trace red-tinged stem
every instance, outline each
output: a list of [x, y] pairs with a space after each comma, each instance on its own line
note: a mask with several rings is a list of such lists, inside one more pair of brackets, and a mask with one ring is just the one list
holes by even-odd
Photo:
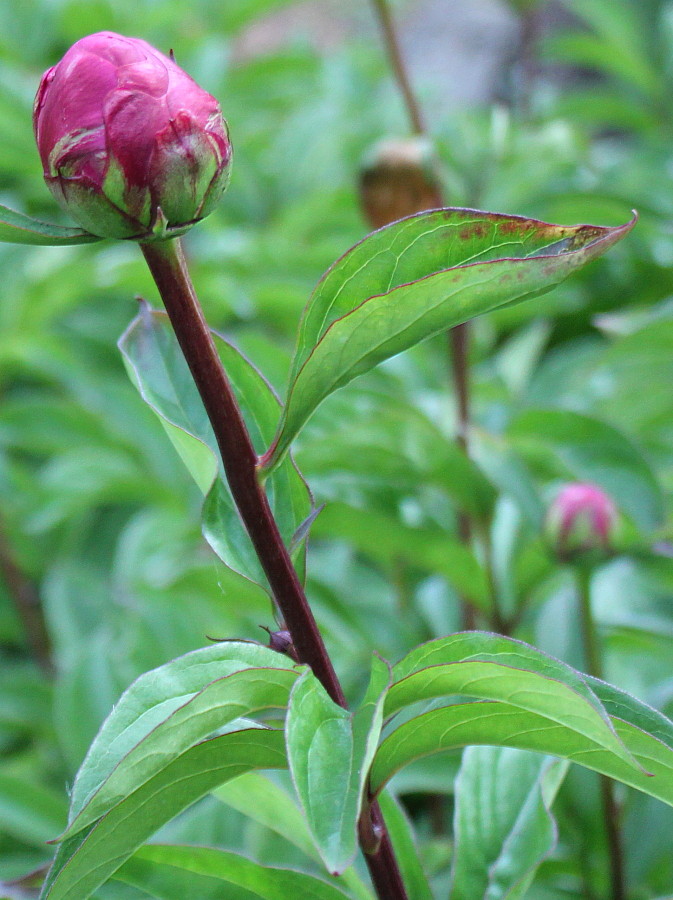
[[[202, 399], [214, 431], [233, 498], [263, 568], [299, 660], [310, 666], [334, 702], [345, 708], [345, 697], [305, 594], [279, 531], [258, 474], [258, 460], [231, 385], [223, 368], [189, 276], [179, 239], [142, 244], [141, 248], [163, 301], [177, 338]], [[365, 814], [372, 820], [360, 823], [360, 835], [376, 833], [377, 845], [366, 845], [364, 854], [379, 900], [408, 900], [389, 836], [385, 828], [378, 804], [373, 804]]]
[[[614, 782], [606, 776], [600, 774], [599, 781], [604, 823], [610, 860], [610, 874], [612, 893], [612, 900], [627, 900], [624, 864], [624, 856], [621, 831], [619, 821], [620, 813], [614, 792]], [[591, 607], [591, 569], [580, 565], [577, 569], [576, 577], [580, 608], [580, 615], [585, 657], [589, 674], [599, 678], [603, 678], [603, 668], [599, 641]]]

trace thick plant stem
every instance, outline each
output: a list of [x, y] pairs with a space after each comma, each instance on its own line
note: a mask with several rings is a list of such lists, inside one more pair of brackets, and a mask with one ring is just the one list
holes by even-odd
[[[624, 858], [621, 831], [619, 823], [619, 809], [614, 793], [614, 782], [606, 776], [600, 775], [599, 780], [604, 822], [610, 860], [610, 874], [612, 894], [612, 900], [626, 900], [626, 891], [624, 867]], [[591, 569], [581, 565], [577, 568], [576, 576], [580, 609], [582, 636], [588, 673], [598, 678], [603, 678], [602, 660], [596, 627], [591, 608]]]
[[[298, 577], [275, 521], [257, 471], [258, 460], [232, 388], [223, 368], [189, 276], [179, 239], [143, 244], [141, 248], [160, 293], [177, 338], [202, 399], [215, 434], [232, 496], [263, 568], [300, 662], [309, 665], [332, 699], [345, 708], [345, 697]], [[379, 900], [407, 900], [407, 896], [391, 843], [377, 803], [364, 813], [372, 820], [360, 823], [360, 834], [375, 832], [380, 839], [375, 848], [364, 854]]]
[[[404, 102], [412, 132], [421, 137], [427, 133], [420, 106], [412, 86], [403, 58], [394, 20], [387, 0], [371, 0], [382, 35], [390, 67]], [[469, 454], [468, 437], [470, 421], [469, 394], [469, 323], [462, 323], [448, 330], [448, 341], [450, 350], [452, 375], [457, 401], [457, 427], [456, 441], [465, 453]], [[458, 531], [462, 542], [469, 546], [472, 539], [472, 524], [468, 515], [460, 511], [458, 515]], [[476, 626], [475, 608], [466, 600], [462, 600], [462, 629], [473, 630]], [[443, 207], [444, 201], [438, 185], [437, 190], [437, 205]]]

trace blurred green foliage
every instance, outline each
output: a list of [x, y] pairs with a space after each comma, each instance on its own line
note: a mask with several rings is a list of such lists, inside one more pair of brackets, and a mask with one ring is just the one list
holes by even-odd
[[[419, 642], [460, 628], [460, 594], [478, 593], [482, 626], [507, 621], [514, 634], [583, 669], [572, 578], [552, 560], [540, 534], [544, 508], [563, 480], [594, 480], [614, 496], [623, 517], [622, 547], [593, 577], [593, 598], [605, 648], [607, 679], [669, 713], [673, 712], [673, 549], [670, 519], [673, 482], [673, 146], [673, 4], [668, 0], [564, 0], [562, 23], [538, 33], [526, 79], [502, 79], [520, 86], [508, 103], [441, 113], [433, 123], [448, 202], [562, 222], [622, 223], [636, 206], [642, 220], [628, 240], [538, 303], [522, 304], [475, 321], [471, 344], [473, 455], [484, 484], [479, 500], [460, 495], [466, 462], [454, 448], [455, 412], [445, 339], [434, 338], [348, 386], [322, 406], [296, 443], [296, 458], [319, 504], [327, 503], [309, 541], [308, 592], [349, 697], [362, 693], [372, 649], [394, 661]], [[136, 246], [104, 243], [96, 246], [40, 248], [0, 245], [3, 296], [0, 318], [0, 550], [40, 598], [51, 644], [52, 675], [39, 669], [17, 609], [17, 581], [0, 577], [0, 873], [17, 878], [52, 857], [45, 843], [65, 825], [66, 787], [111, 705], [138, 674], [214, 637], [265, 640], [257, 625], [273, 623], [265, 594], [221, 565], [199, 534], [200, 496], [164, 432], [127, 379], [116, 342], [137, 311], [137, 294], [159, 303]], [[407, 130], [366, 3], [342, 3], [351, 36], [323, 51], [294, 17], [284, 39], [250, 53], [251, 34], [291, 5], [283, 0], [195, 0], [189, 5], [160, 0], [29, 0], [0, 5], [0, 203], [66, 225], [44, 186], [30, 126], [32, 100], [41, 72], [85, 33], [106, 29], [137, 35], [166, 50], [221, 101], [235, 147], [234, 177], [220, 209], [185, 240], [193, 274], [209, 322], [235, 343], [282, 393], [301, 310], [321, 272], [366, 232], [354, 188], [360, 160], [375, 139]], [[607, 891], [599, 800], [586, 772], [571, 772], [555, 803], [561, 839], [534, 882], [538, 900], [603, 896]], [[651, 898], [672, 890], [671, 811], [633, 792], [624, 795], [625, 841], [633, 898]], [[208, 800], [167, 828], [167, 837], [249, 852], [265, 862], [294, 861], [297, 851], [267, 828]], [[422, 855], [438, 892], [446, 885], [452, 836], [433, 833], [431, 811], [418, 797], [429, 789], [451, 798], [454, 781], [432, 761], [409, 770], [400, 785], [421, 834]], [[473, 548], [459, 546], [458, 513], [478, 514]], [[543, 23], [549, 3], [515, 2], [516, 14]], [[421, 15], [411, 0], [395, 7], [400, 16]]]

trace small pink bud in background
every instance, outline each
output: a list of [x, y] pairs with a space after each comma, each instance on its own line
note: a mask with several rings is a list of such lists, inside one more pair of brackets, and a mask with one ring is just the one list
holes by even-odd
[[617, 511], [611, 499], [601, 488], [589, 483], [572, 483], [562, 488], [552, 503], [548, 512], [545, 530], [558, 556], [563, 559], [569, 559], [591, 551], [600, 551], [607, 553], [611, 548], [617, 526]]
[[58, 64], [44, 73], [35, 100], [33, 122], [46, 182], [57, 200], [83, 228], [101, 237], [146, 239], [165, 237], [167, 227], [177, 233], [210, 213], [227, 185], [231, 159], [231, 145], [218, 102], [169, 58], [142, 40], [102, 31], [77, 41]]

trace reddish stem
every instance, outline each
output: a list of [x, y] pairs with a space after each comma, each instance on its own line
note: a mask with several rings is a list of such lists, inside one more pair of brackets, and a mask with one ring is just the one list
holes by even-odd
[[[141, 244], [141, 248], [160, 293], [177, 338], [202, 399], [215, 434], [232, 496], [261, 563], [299, 660], [309, 665], [335, 703], [346, 708], [345, 697], [304, 592], [278, 528], [258, 476], [258, 460], [236, 399], [219, 357], [189, 276], [180, 242], [176, 239], [153, 243]], [[371, 821], [360, 822], [360, 835], [375, 833], [381, 838], [376, 848], [364, 854], [379, 900], [408, 900], [390, 839], [377, 803], [362, 814], [371, 817]]]

